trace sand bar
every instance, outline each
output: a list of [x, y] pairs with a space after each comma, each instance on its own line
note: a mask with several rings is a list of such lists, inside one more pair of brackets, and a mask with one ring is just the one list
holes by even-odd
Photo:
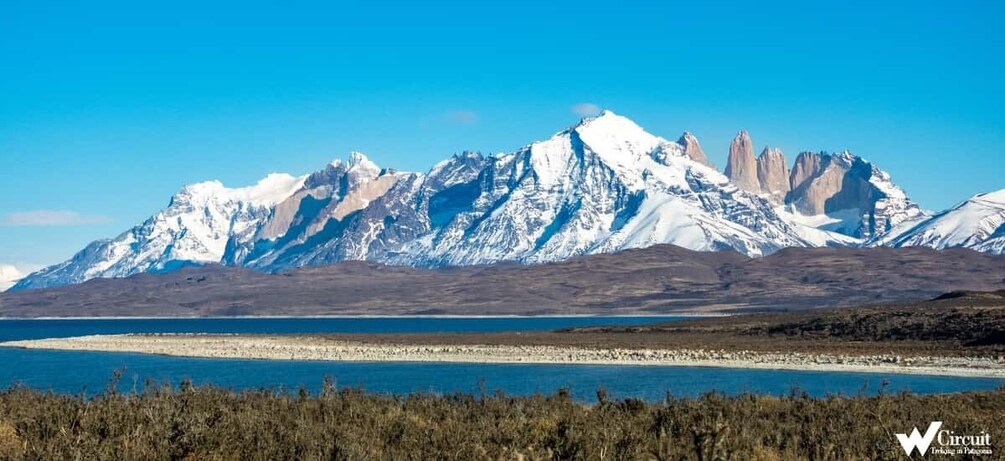
[[1005, 378], [1005, 359], [990, 357], [943, 357], [935, 356], [905, 357], [890, 354], [856, 355], [730, 351], [698, 349], [635, 349], [529, 345], [447, 345], [425, 344], [404, 345], [369, 343], [314, 336], [257, 335], [149, 334], [128, 334], [124, 335], [100, 335], [3, 342], [0, 346], [39, 349], [142, 353], [172, 356], [241, 359], [383, 362], [519, 363], [546, 364], [687, 366], [826, 371], [921, 374], [930, 375]]

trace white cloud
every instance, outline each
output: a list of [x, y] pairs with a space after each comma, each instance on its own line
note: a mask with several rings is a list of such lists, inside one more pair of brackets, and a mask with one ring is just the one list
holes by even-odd
[[5, 291], [17, 283], [17, 281], [31, 273], [43, 268], [43, 265], [29, 264], [19, 264], [15, 265], [11, 264], [4, 264], [0, 263], [0, 292]]
[[452, 123], [462, 125], [468, 125], [476, 123], [479, 119], [479, 117], [477, 113], [471, 110], [464, 109], [449, 111], [445, 116], [446, 120]]
[[13, 212], [0, 217], [0, 226], [8, 227], [23, 226], [69, 226], [101, 224], [111, 222], [111, 218], [103, 215], [88, 215], [72, 211], [56, 210], [35, 210], [23, 212]]
[[579, 103], [571, 106], [571, 111], [578, 116], [585, 117], [599, 114], [601, 110], [599, 106], [593, 103]]

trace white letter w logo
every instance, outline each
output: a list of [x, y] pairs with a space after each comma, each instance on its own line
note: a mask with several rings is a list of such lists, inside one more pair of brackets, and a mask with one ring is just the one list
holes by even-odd
[[942, 421], [934, 421], [929, 426], [924, 436], [920, 434], [919, 430], [915, 427], [910, 435], [897, 433], [896, 436], [908, 456], [910, 456], [913, 450], [917, 447], [920, 454], [925, 455], [928, 449], [942, 425]]

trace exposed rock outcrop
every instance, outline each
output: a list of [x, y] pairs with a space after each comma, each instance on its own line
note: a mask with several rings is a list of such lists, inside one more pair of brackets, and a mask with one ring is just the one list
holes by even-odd
[[[230, 189], [216, 182], [186, 188], [165, 211], [110, 240], [95, 242], [64, 263], [39, 271], [14, 287], [19, 290], [81, 282], [93, 278], [123, 277], [147, 271], [168, 272], [187, 265], [222, 263], [272, 272], [356, 260], [415, 266], [475, 265], [506, 261], [534, 263], [564, 260], [571, 257], [669, 243], [707, 251], [729, 249], [751, 255], [764, 255], [785, 247], [813, 245], [798, 228], [781, 219], [766, 200], [731, 185], [725, 176], [700, 162], [704, 154], [693, 136], [684, 135], [683, 144], [654, 136], [630, 120], [607, 111], [543, 140], [529, 144], [516, 152], [488, 157], [466, 152], [439, 163], [426, 174], [398, 172], [382, 169], [359, 154], [304, 177], [274, 176], [254, 188]], [[752, 156], [745, 171], [756, 181], [756, 165]]]
[[804, 153], [800, 155], [790, 176], [790, 184], [794, 185], [784, 201], [799, 214], [839, 216], [844, 222], [837, 231], [859, 238], [868, 239], [888, 231], [899, 223], [924, 216], [924, 212], [898, 187], [891, 182], [889, 174], [877, 168], [863, 159], [848, 152], [833, 155]]
[[774, 203], [779, 204], [783, 204], [786, 195], [790, 189], [789, 182], [789, 172], [785, 158], [780, 149], [771, 149], [766, 147], [756, 160], [757, 170], [757, 175], [762, 193], [768, 194], [768, 198]]
[[790, 174], [790, 190], [794, 190], [801, 186], [806, 180], [818, 174], [822, 167], [821, 162], [822, 158], [820, 154], [804, 151], [797, 156]]
[[697, 138], [691, 132], [684, 132], [677, 142], [679, 144], [683, 147], [685, 155], [697, 162], [710, 167], [714, 167], [710, 162], [700, 145]]
[[761, 189], [757, 174], [757, 166], [753, 151], [752, 143], [747, 131], [741, 130], [736, 136], [731, 143], [726, 167], [724, 173], [735, 184], [742, 189], [752, 192], [759, 193]]
[[[667, 243], [701, 251], [732, 250], [751, 256], [762, 256], [790, 246], [857, 246], [888, 231], [895, 225], [925, 215], [883, 171], [855, 155], [800, 154], [790, 174], [781, 151], [768, 148], [755, 160], [749, 134], [742, 130], [732, 142], [725, 176], [707, 165], [708, 160], [696, 138], [687, 132], [676, 142], [652, 135], [627, 118], [605, 111], [545, 140], [534, 142], [512, 153], [488, 156], [467, 152], [442, 161], [425, 174], [382, 169], [359, 153], [305, 176], [270, 175], [252, 187], [228, 188], [215, 180], [184, 187], [166, 208], [115, 238], [92, 243], [65, 262], [31, 274], [12, 289], [34, 289], [148, 272], [171, 272], [187, 266], [219, 263], [274, 272], [355, 260], [423, 267], [488, 264], [503, 261], [539, 263]], [[995, 237], [979, 248], [997, 248]]]
[[848, 170], [844, 167], [832, 164], [830, 155], [825, 154], [804, 152], [797, 157], [796, 163], [790, 175], [791, 192], [786, 199], [786, 203], [791, 204], [796, 211], [806, 215], [817, 215], [832, 211], [836, 211], [847, 205], [847, 198], [841, 203], [831, 202], [830, 210], [826, 206], [827, 201], [841, 191], [844, 183], [844, 177]]

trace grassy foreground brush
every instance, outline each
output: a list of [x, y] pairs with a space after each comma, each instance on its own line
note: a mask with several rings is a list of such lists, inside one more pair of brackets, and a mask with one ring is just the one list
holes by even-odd
[[13, 460], [96, 459], [152, 460], [169, 459], [275, 459], [586, 459], [599, 460], [648, 459], [663, 460], [904, 459], [904, 454], [893, 434], [919, 426], [923, 432], [931, 420], [940, 420], [959, 433], [989, 431], [998, 457], [1005, 451], [998, 443], [1005, 439], [1005, 391], [922, 396], [903, 394], [873, 396], [812, 398], [795, 391], [785, 396], [707, 394], [697, 399], [668, 397], [660, 403], [609, 399], [604, 391], [598, 391], [596, 403], [588, 405], [573, 401], [566, 391], [546, 396], [519, 397], [469, 394], [392, 396], [366, 393], [355, 389], [337, 389], [329, 381], [318, 395], [259, 390], [238, 392], [212, 387], [149, 385], [141, 391], [121, 395], [111, 390], [92, 398], [44, 393], [21, 387], [0, 391], [0, 458]]

